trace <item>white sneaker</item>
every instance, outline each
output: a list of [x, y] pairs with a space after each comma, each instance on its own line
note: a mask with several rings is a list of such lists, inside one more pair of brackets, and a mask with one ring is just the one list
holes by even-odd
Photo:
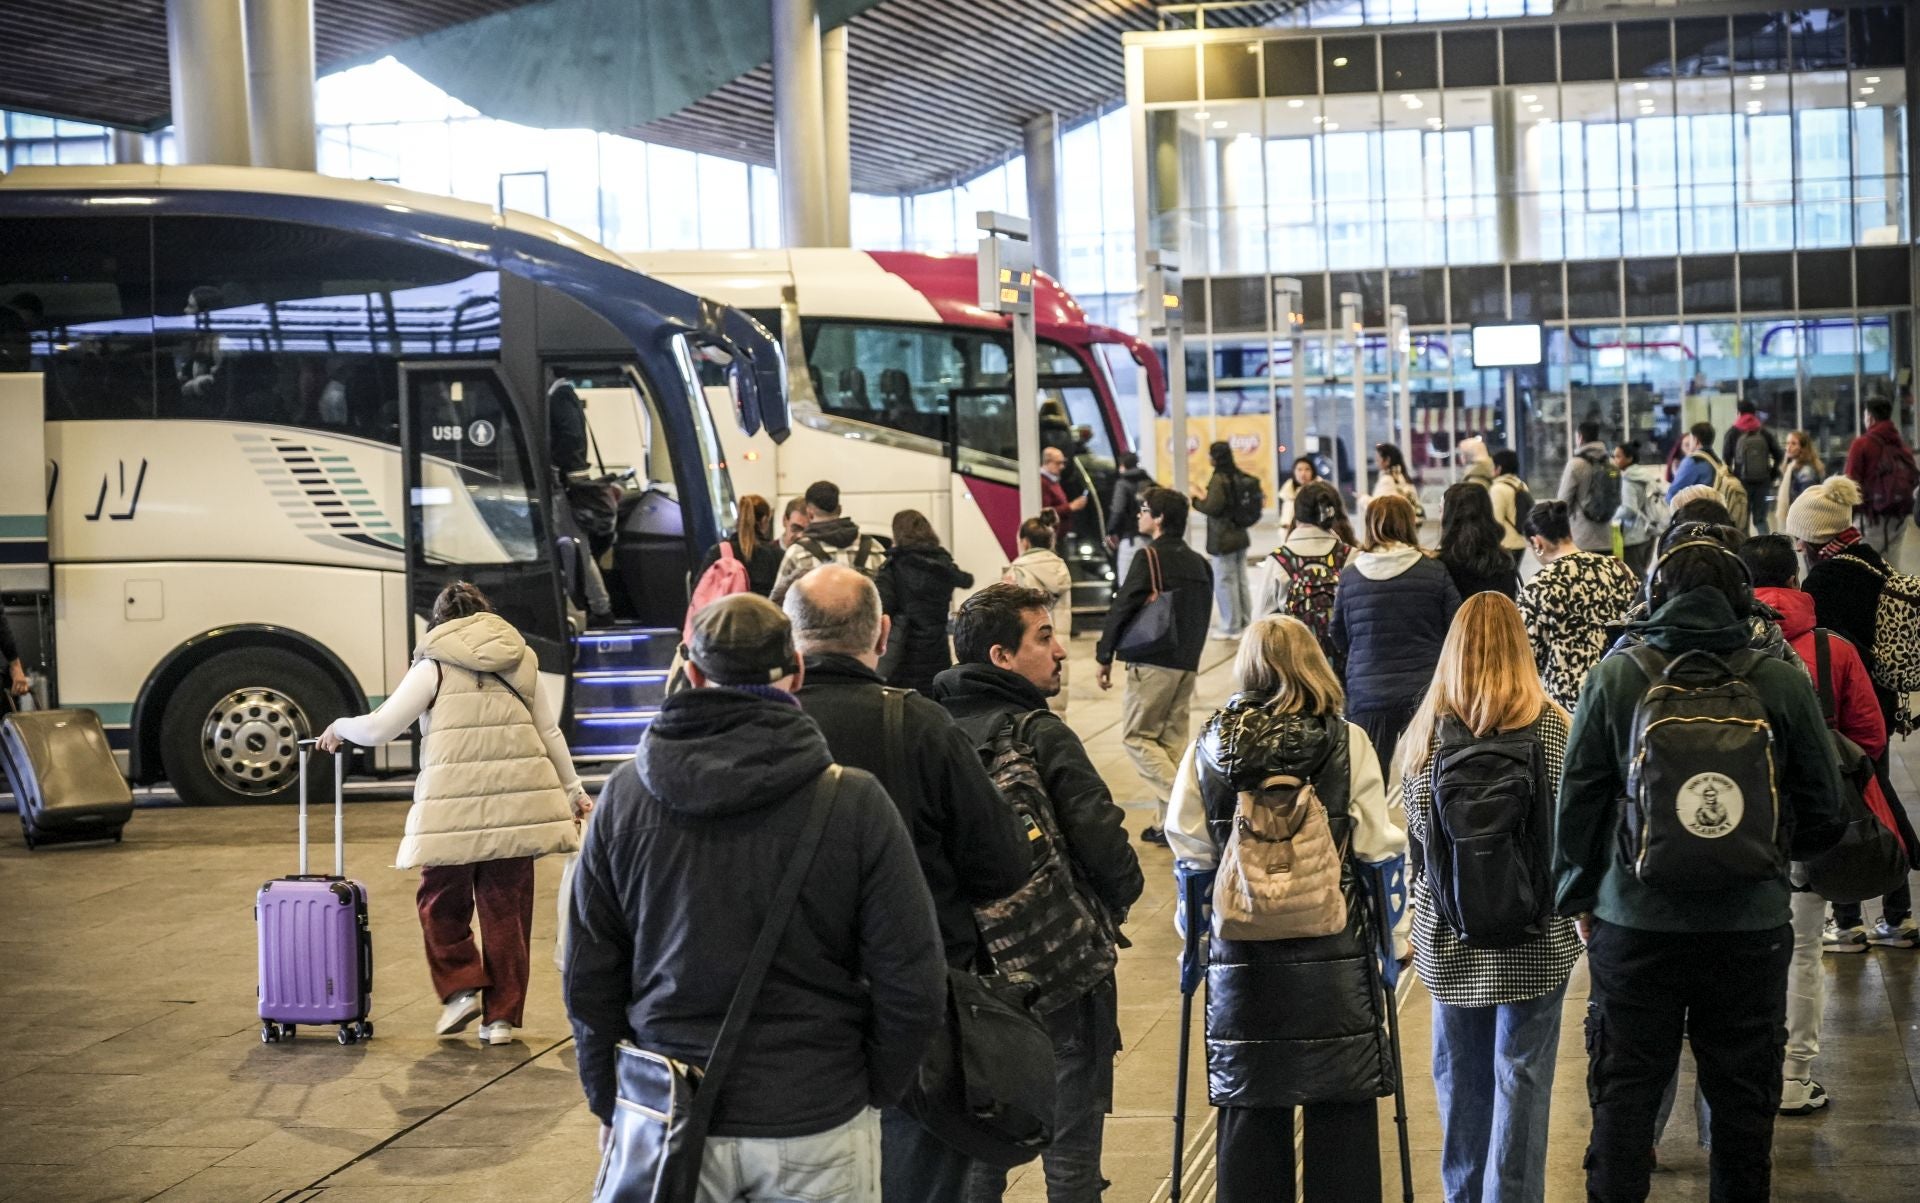
[[1783, 1080], [1782, 1098], [1778, 1110], [1782, 1115], [1804, 1115], [1827, 1106], [1829, 1098], [1823, 1087], [1816, 1081], [1787, 1078]]
[[483, 1013], [479, 990], [470, 989], [457, 992], [445, 1002], [435, 1033], [442, 1036], [455, 1034], [462, 1031]]
[[506, 1021], [501, 1020], [485, 1024], [478, 1030], [478, 1040], [483, 1045], [504, 1045], [512, 1043], [514, 1039], [514, 1027]]

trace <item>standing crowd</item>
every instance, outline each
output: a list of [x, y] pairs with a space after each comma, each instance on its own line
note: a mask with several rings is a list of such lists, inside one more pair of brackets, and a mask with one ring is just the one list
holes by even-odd
[[[1819, 1109], [1820, 954], [1918, 945], [1904, 870], [1919, 848], [1886, 772], [1888, 733], [1907, 730], [1905, 671], [1920, 671], [1920, 602], [1883, 555], [1912, 511], [1912, 458], [1881, 410], [1844, 476], [1823, 481], [1804, 432], [1779, 442], [1749, 410], [1717, 450], [1711, 426], [1692, 427], [1669, 483], [1586, 424], [1553, 498], [1535, 502], [1512, 452], [1484, 450], [1442, 500], [1438, 546], [1422, 546], [1423, 505], [1399, 449], [1386, 445], [1356, 533], [1340, 493], [1303, 459], [1280, 491], [1283, 537], [1250, 575], [1249, 533], [1267, 499], [1222, 442], [1207, 486], [1184, 495], [1123, 464], [1105, 533], [1124, 561], [1095, 652], [1100, 690], [1123, 678], [1122, 741], [1155, 812], [1141, 839], [1170, 848], [1188, 951], [1183, 991], [1204, 980], [1205, 1074], [1218, 1125], [1216, 1198], [1342, 1200], [1381, 1198], [1379, 1102], [1401, 1086], [1390, 983], [1397, 949], [1388, 879], [1406, 857], [1409, 953], [1431, 995], [1444, 1195], [1452, 1203], [1542, 1200], [1563, 995], [1579, 957], [1590, 960], [1588, 1197], [1644, 1200], [1684, 1041], [1693, 1049], [1715, 1200], [1768, 1198], [1774, 1117]], [[419, 719], [427, 742], [402, 862], [424, 867], [419, 906], [446, 1033], [483, 1019], [483, 1040], [509, 1040], [524, 1007], [533, 856], [569, 854], [564, 988], [587, 1103], [602, 1123], [599, 1199], [993, 1201], [1012, 1167], [1039, 1158], [1050, 1203], [1096, 1202], [1122, 1006], [1115, 968], [1144, 879], [1122, 808], [1062, 714], [1073, 580], [1053, 546], [1072, 501], [1025, 522], [1000, 580], [975, 589], [922, 513], [902, 510], [882, 539], [841, 513], [838, 488], [821, 481], [785, 510], [743, 497], [738, 529], [702, 568], [684, 638], [684, 683], [592, 803], [571, 771], [525, 644], [470, 585], [448, 590], [408, 681], [373, 715], [339, 721], [321, 743], [378, 743]], [[1189, 719], [1208, 636], [1236, 642], [1232, 695], [1193, 733]], [[1205, 556], [1187, 543], [1194, 511], [1208, 518]], [[1859, 910], [1868, 881], [1882, 902], [1871, 929]], [[1904, 463], [1907, 510], [1886, 505]]]

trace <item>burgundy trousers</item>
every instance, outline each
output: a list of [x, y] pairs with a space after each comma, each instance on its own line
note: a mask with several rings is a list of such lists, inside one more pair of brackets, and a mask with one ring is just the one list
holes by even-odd
[[[521, 857], [464, 865], [424, 867], [416, 900], [434, 989], [443, 1002], [458, 992], [476, 988], [484, 993], [484, 1022], [504, 1021], [521, 1027], [530, 970], [530, 942], [534, 895], [534, 857]], [[479, 916], [480, 942], [475, 941], [472, 922], [476, 908]]]

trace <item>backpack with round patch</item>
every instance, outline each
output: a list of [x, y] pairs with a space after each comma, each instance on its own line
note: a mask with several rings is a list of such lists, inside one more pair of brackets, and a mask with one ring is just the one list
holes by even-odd
[[1671, 657], [1644, 643], [1625, 652], [1650, 682], [1633, 714], [1621, 852], [1630, 871], [1645, 885], [1674, 892], [1709, 892], [1785, 878], [1786, 858], [1782, 845], [1774, 738], [1767, 710], [1749, 677], [1763, 657], [1750, 649], [1722, 657], [1699, 649]]
[[1337, 543], [1325, 556], [1307, 557], [1288, 547], [1281, 546], [1273, 554], [1288, 574], [1288, 582], [1281, 600], [1281, 612], [1300, 620], [1312, 631], [1330, 663], [1338, 669], [1342, 663], [1331, 630], [1340, 572], [1346, 560], [1348, 550], [1345, 544]]

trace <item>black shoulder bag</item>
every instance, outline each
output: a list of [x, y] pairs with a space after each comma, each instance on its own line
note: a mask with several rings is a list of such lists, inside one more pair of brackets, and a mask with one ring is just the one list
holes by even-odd
[[1828, 630], [1816, 627], [1815, 685], [1844, 787], [1841, 803], [1848, 812], [1847, 824], [1839, 841], [1804, 862], [1809, 889], [1835, 903], [1857, 903], [1885, 894], [1905, 881], [1908, 868], [1907, 855], [1893, 829], [1874, 813], [1868, 795], [1877, 770], [1862, 748], [1837, 730], [1835, 689], [1830, 663]]
[[707, 1133], [766, 974], [784, 934], [841, 788], [842, 772], [836, 764], [822, 773], [811, 792], [808, 817], [726, 1013], [705, 1070], [623, 1040], [618, 1046], [617, 1095], [612, 1138], [604, 1154], [593, 1194], [593, 1203], [692, 1203], [696, 1199]]
[[1169, 655], [1179, 649], [1179, 635], [1173, 592], [1165, 588], [1158, 551], [1149, 544], [1139, 553], [1145, 559], [1149, 573], [1150, 593], [1147, 600], [1135, 614], [1116, 642], [1115, 657], [1123, 661], [1131, 662]]

